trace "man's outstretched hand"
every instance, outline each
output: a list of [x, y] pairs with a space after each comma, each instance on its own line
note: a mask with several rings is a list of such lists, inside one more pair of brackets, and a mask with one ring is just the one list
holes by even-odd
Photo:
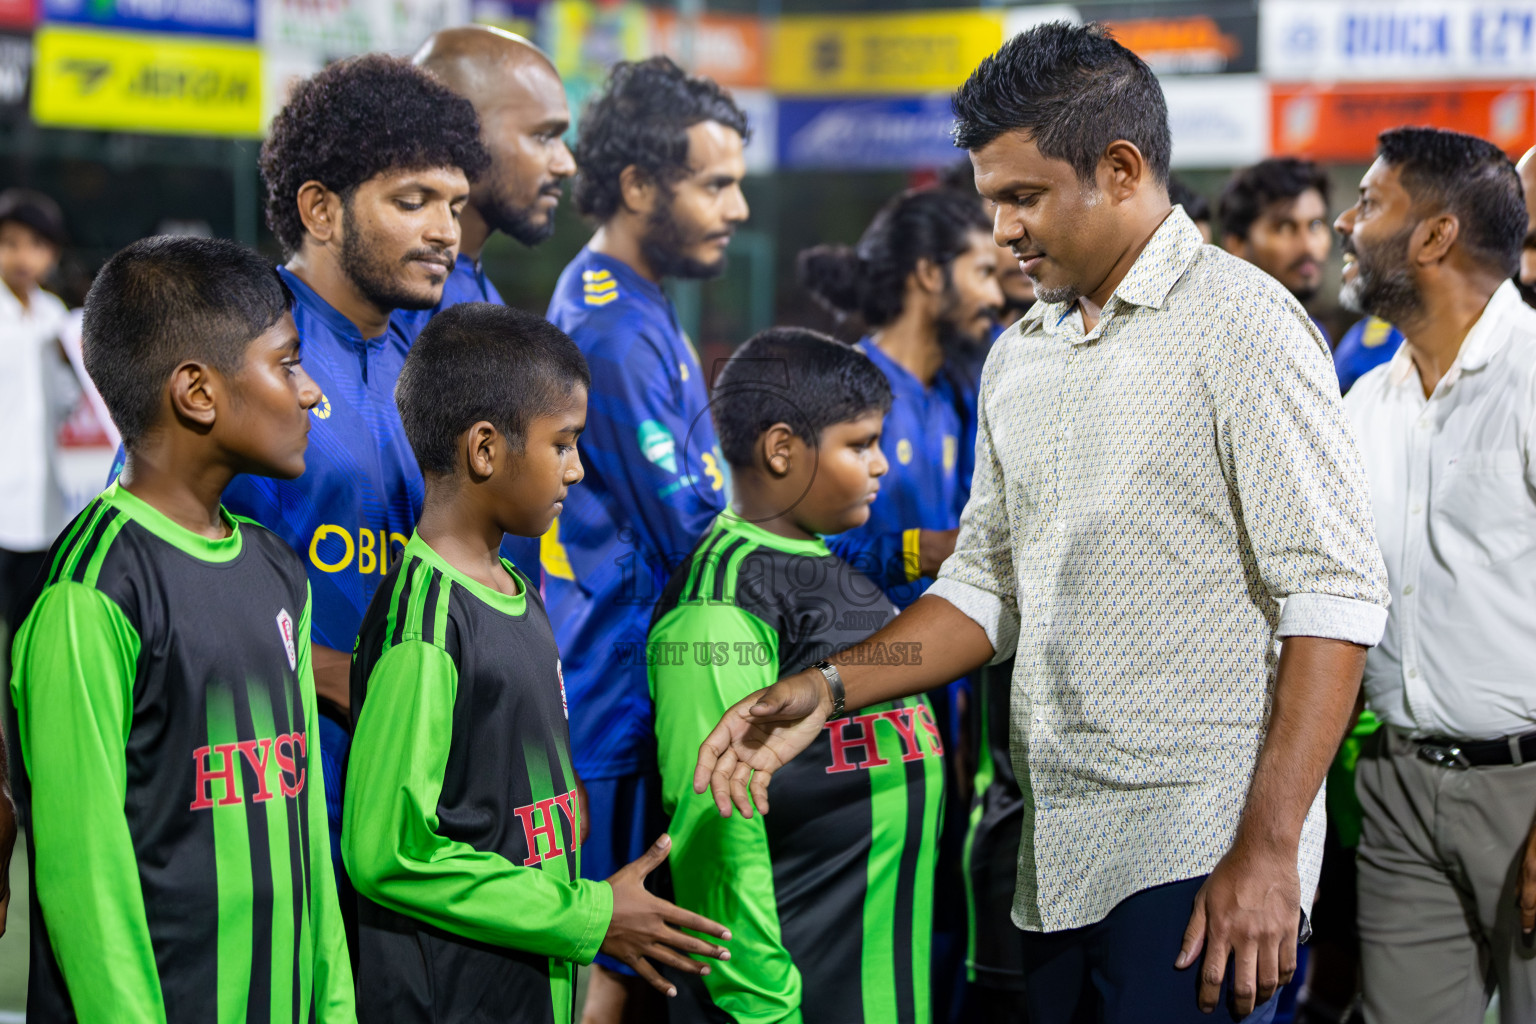
[[729, 816], [733, 806], [749, 819], [755, 806], [760, 813], [768, 813], [767, 789], [772, 775], [813, 742], [831, 713], [832, 705], [826, 680], [818, 670], [812, 669], [779, 680], [773, 686], [752, 694], [729, 709], [701, 745], [694, 778], [694, 791], [701, 794], [708, 788], [722, 816]]

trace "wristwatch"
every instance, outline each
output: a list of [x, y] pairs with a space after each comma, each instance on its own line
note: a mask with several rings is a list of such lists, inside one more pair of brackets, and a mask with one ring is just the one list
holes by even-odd
[[829, 721], [842, 717], [845, 712], [845, 688], [837, 667], [825, 659], [815, 663], [812, 667], [820, 671], [826, 680], [832, 701], [832, 710], [827, 719]]

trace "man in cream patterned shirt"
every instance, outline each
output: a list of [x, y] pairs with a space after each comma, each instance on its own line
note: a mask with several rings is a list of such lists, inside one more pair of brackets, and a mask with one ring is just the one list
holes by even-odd
[[[764, 810], [771, 773], [808, 743], [843, 698], [851, 710], [922, 690], [985, 663], [1016, 655], [1011, 712], [1014, 766], [1027, 800], [1013, 918], [1026, 935], [1026, 1002], [1031, 1023], [1272, 1019], [1277, 989], [1294, 973], [1297, 938], [1316, 883], [1322, 832], [1321, 783], [1352, 712], [1365, 652], [1383, 633], [1388, 592], [1359, 454], [1343, 413], [1326, 346], [1297, 301], [1263, 272], [1209, 245], [1167, 194], [1167, 108], [1151, 71], [1098, 27], [1049, 24], [1018, 36], [981, 64], [956, 97], [957, 141], [971, 151], [980, 192], [996, 205], [995, 233], [1035, 281], [1040, 302], [995, 345], [983, 377], [976, 477], [956, 548], [930, 593], [868, 641], [737, 705], [702, 746], [696, 786], [711, 785], [722, 812]], [[874, 644], [921, 643], [921, 665], [871, 667]]]

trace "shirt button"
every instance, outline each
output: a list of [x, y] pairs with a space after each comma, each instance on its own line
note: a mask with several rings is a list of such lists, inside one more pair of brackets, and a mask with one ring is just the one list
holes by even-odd
[[1407, 672], [1408, 678], [1416, 678], [1418, 674], [1416, 668], [1410, 668]]
[[1411, 507], [1411, 513], [1415, 515], [1421, 514], [1423, 510], [1422, 504], [1416, 503]]
[[1429, 420], [1420, 418], [1417, 422], [1417, 426], [1421, 429], [1428, 429], [1430, 425]]
[[1409, 584], [1404, 587], [1403, 592], [1404, 596], [1411, 595], [1414, 591], [1414, 585]]
[[1067, 524], [1063, 521], [1058, 521], [1056, 524], [1056, 528], [1058, 532], [1065, 532], [1067, 528]]

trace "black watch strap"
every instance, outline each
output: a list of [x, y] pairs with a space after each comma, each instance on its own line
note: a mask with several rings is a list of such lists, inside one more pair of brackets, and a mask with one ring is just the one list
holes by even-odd
[[832, 710], [828, 717], [828, 721], [841, 718], [845, 712], [845, 688], [837, 667], [826, 660], [822, 660], [811, 666], [821, 672], [827, 683], [832, 703]]

